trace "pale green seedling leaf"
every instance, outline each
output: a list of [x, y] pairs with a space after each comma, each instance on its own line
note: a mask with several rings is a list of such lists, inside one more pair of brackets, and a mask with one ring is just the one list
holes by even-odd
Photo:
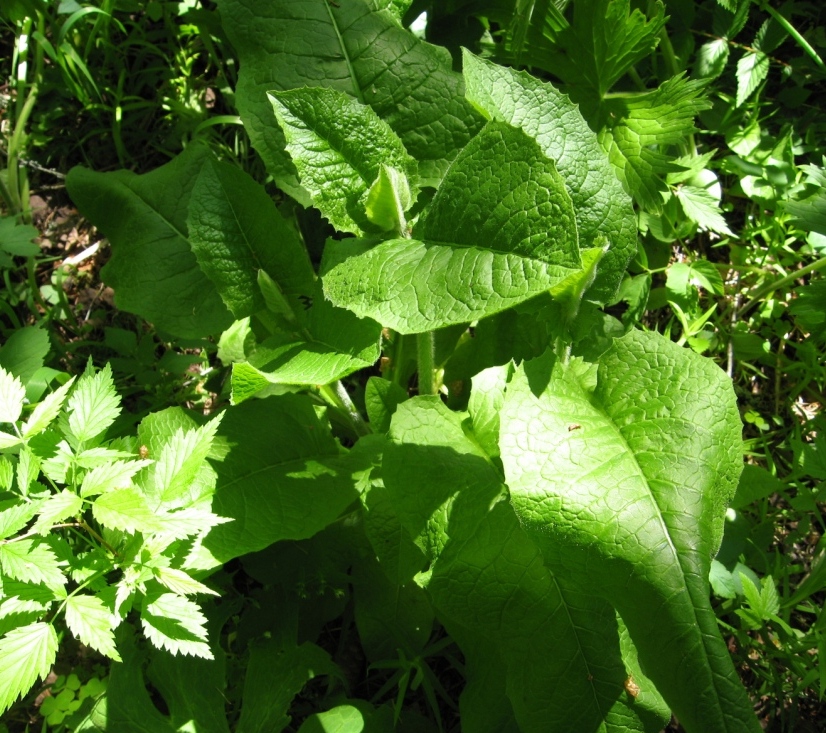
[[108, 528], [119, 529], [128, 532], [139, 532], [146, 533], [159, 527], [159, 523], [154, 512], [150, 508], [144, 495], [136, 488], [119, 488], [110, 491], [99, 496], [92, 505], [92, 512], [97, 521]]
[[731, 236], [733, 235], [720, 210], [719, 201], [706, 189], [695, 186], [685, 185], [675, 189], [674, 194], [681, 206], [685, 214], [699, 225], [701, 229]]
[[68, 425], [74, 438], [81, 443], [94, 440], [111, 425], [121, 412], [120, 400], [113, 383], [111, 366], [108, 364], [94, 375], [86, 374], [81, 377], [68, 401]]
[[60, 492], [49, 497], [41, 506], [37, 520], [32, 529], [42, 535], [48, 533], [52, 525], [74, 516], [79, 513], [83, 505], [82, 499], [72, 491], [65, 489]]
[[52, 423], [59, 413], [67, 396], [77, 377], [72, 377], [63, 385], [45, 397], [33, 410], [23, 429], [23, 436], [27, 439], [44, 431]]
[[370, 106], [361, 103], [348, 94], [327, 88], [311, 87], [269, 94], [276, 117], [285, 135], [286, 147], [298, 172], [302, 186], [308, 191], [314, 204], [336, 229], [360, 234], [370, 224], [366, 213], [368, 192], [386, 165], [400, 171], [410, 180], [416, 178], [416, 162], [406, 151], [402, 142], [386, 122], [380, 119]]
[[5, 712], [18, 697], [25, 695], [39, 678], [46, 680], [56, 656], [58, 641], [53, 625], [41, 622], [37, 622], [11, 630], [0, 641], [0, 658], [4, 661], [0, 667], [0, 713]]
[[101, 599], [95, 596], [83, 594], [71, 595], [66, 599], [65, 610], [66, 623], [72, 633], [81, 642], [116, 661], [122, 661], [115, 645], [114, 634], [112, 630], [113, 616]]
[[148, 599], [141, 613], [141, 623], [145, 634], [152, 644], [160, 649], [165, 649], [173, 654], [183, 654], [213, 660], [213, 654], [207, 642], [206, 619], [197, 604], [182, 596], [171, 593], [162, 593], [152, 600]]
[[309, 258], [297, 232], [288, 224], [264, 189], [247, 174], [235, 165], [209, 160], [203, 166], [193, 189], [187, 221], [190, 244], [202, 271], [212, 282], [226, 305], [237, 319], [252, 315], [264, 307], [265, 301], [257, 282], [257, 271], [262, 270], [274, 279], [284, 294], [308, 295], [312, 293], [314, 276]]
[[417, 225], [412, 239], [397, 239], [383, 243], [332, 268], [323, 278], [325, 293], [335, 304], [404, 333], [416, 333], [475, 320], [518, 304], [547, 290], [580, 268], [577, 229], [571, 200], [552, 161], [546, 158], [535, 142], [521, 131], [500, 122], [492, 122], [468, 144], [448, 171], [431, 205]]
[[14, 376], [0, 366], [0, 423], [8, 423], [12, 424], [16, 423], [21, 414], [25, 398], [25, 389], [19, 378]]
[[94, 468], [85, 475], [82, 481], [80, 489], [80, 495], [85, 498], [116, 489], [130, 488], [133, 484], [132, 477], [143, 468], [151, 464], [152, 460], [115, 460]]
[[609, 249], [600, 264], [596, 280], [586, 297], [607, 301], [612, 297], [621, 279], [628, 261], [636, 250], [636, 222], [630, 197], [624, 192], [596, 135], [589, 127], [576, 105], [554, 87], [527, 74], [493, 64], [464, 51], [463, 62], [467, 98], [491, 119], [500, 119], [520, 128], [537, 142], [545, 155], [554, 161], [572, 200], [578, 229], [580, 249], [592, 248], [597, 242], [607, 241]]
[[123, 310], [139, 314], [166, 332], [186, 338], [196, 338], [221, 332], [234, 321], [213, 284], [199, 267], [187, 235], [187, 213], [192, 191], [204, 162], [211, 155], [205, 146], [194, 144], [166, 165], [140, 176], [128, 171], [100, 173], [77, 167], [70, 171], [66, 183], [70, 195], [84, 215], [109, 238], [113, 254], [102, 272], [103, 280], [114, 288], [116, 305]]
[[[285, 147], [284, 133], [274, 121], [268, 92], [312, 86], [336, 89], [371, 107], [401, 139], [410, 155], [419, 162], [419, 172], [429, 185], [436, 185], [458, 150], [478, 131], [482, 122], [462, 96], [461, 76], [453, 71], [448, 50], [425, 43], [401, 27], [394, 15], [360, 0], [349, 0], [345, 3], [323, 3], [312, 0], [220, 0], [221, 21], [241, 62], [235, 101], [253, 144], [280, 188], [308, 206], [310, 198], [298, 181], [298, 176]], [[312, 50], [308, 52], [307, 39], [312, 39]]]
[[741, 425], [731, 382], [715, 364], [653, 333], [631, 332], [613, 343], [599, 361], [596, 385], [580, 382], [578, 371], [546, 358], [527, 363], [510, 383], [501, 415], [500, 448], [512, 504], [524, 528], [539, 546], [548, 566], [584, 593], [599, 594], [616, 607], [638, 648], [640, 663], [687, 730], [714, 733], [761, 730], [719, 632], [709, 600], [708, 580], [711, 561], [721, 542], [726, 505], [734, 492], [742, 465]]
[[758, 51], [754, 52], [749, 51], [738, 60], [736, 73], [737, 81], [736, 106], [740, 106], [749, 98], [768, 75], [769, 67], [769, 58], [765, 53]]
[[643, 208], [656, 212], [661, 210], [663, 203], [662, 192], [668, 190], [662, 178], [668, 173], [681, 170], [672, 162], [673, 158], [668, 152], [668, 147], [678, 143], [695, 130], [694, 117], [710, 105], [702, 96], [703, 82], [678, 75], [668, 80], [655, 90], [643, 94], [618, 96], [605, 101], [604, 105], [608, 123], [600, 132], [600, 139], [625, 189]]
[[37, 584], [42, 583], [50, 588], [57, 588], [66, 584], [66, 578], [58, 567], [58, 559], [50, 547], [38, 538], [27, 538], [0, 544], [0, 567], [5, 575], [22, 582]]

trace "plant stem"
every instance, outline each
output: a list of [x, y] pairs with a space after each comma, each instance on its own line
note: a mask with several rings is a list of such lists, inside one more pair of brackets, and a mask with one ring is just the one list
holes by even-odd
[[822, 71], [826, 71], [826, 65], [817, 52], [790, 22], [783, 15], [773, 8], [764, 0], [759, 0], [758, 4], [762, 10], [766, 12], [774, 18], [778, 23], [812, 59], [815, 63]]
[[826, 257], [824, 257], [776, 281], [767, 284], [758, 289], [752, 297], [740, 312], [741, 317], [746, 314], [769, 294], [792, 283], [796, 280], [810, 273], [826, 268]]
[[319, 387], [319, 391], [324, 398], [332, 405], [346, 415], [354, 432], [359, 436], [363, 436], [372, 433], [371, 428], [361, 416], [341, 381], [338, 380], [330, 384]]
[[417, 335], [417, 351], [419, 395], [433, 395], [437, 394], [437, 387], [435, 377], [435, 340], [433, 331], [428, 331]]

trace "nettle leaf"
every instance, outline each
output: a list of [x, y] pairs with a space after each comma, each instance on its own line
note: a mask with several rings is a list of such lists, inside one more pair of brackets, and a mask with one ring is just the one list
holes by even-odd
[[73, 437], [80, 443], [90, 441], [101, 435], [115, 420], [121, 412], [120, 399], [114, 387], [111, 366], [107, 363], [105, 367], [94, 375], [86, 374], [81, 377], [68, 401], [68, 426]]
[[152, 599], [148, 598], [141, 613], [141, 624], [146, 636], [155, 647], [165, 649], [174, 654], [183, 654], [213, 660], [213, 654], [207, 642], [206, 619], [197, 604], [184, 597], [171, 593], [163, 593]]
[[596, 135], [588, 126], [575, 104], [551, 85], [543, 82], [528, 74], [496, 65], [463, 51], [463, 65], [467, 98], [489, 118], [502, 120], [520, 128], [537, 142], [545, 155], [554, 161], [572, 200], [578, 229], [580, 248], [587, 249], [604, 240], [608, 241], [609, 249], [600, 264], [596, 281], [589, 290], [587, 298], [607, 301], [614, 295], [629, 259], [636, 250], [636, 221], [630, 197], [624, 192]]
[[[631, 10], [630, 0], [581, 0], [574, 5], [573, 22], [569, 25], [551, 2], [536, 3], [533, 10], [530, 26], [524, 35], [527, 41], [521, 52], [522, 61], [550, 72], [575, 89], [578, 95], [600, 98], [637, 62], [651, 53], [659, 42], [659, 35], [666, 23], [665, 8], [661, 2], [652, 3], [652, 15], [649, 19], [638, 9]], [[512, 53], [521, 50], [512, 46]]]
[[202, 555], [189, 560], [188, 568], [211, 568], [235, 557], [262, 549], [281, 539], [306, 539], [324, 528], [358, 497], [355, 474], [364, 468], [364, 459], [344, 453], [330, 432], [329, 425], [317, 416], [311, 402], [304, 396], [286, 395], [244, 403], [226, 412], [216, 440], [231, 449], [211, 461], [218, 476], [212, 508], [217, 515], [235, 520], [213, 528], [203, 540]]
[[767, 77], [769, 69], [769, 57], [761, 51], [745, 53], [737, 62], [737, 82], [736, 107], [741, 106]]
[[212, 282], [226, 305], [237, 319], [252, 315], [264, 308], [265, 300], [257, 281], [257, 270], [265, 270], [285, 295], [309, 295], [313, 292], [314, 274], [307, 253], [296, 230], [288, 224], [264, 189], [242, 170], [232, 164], [208, 160], [204, 165], [194, 186], [190, 202], [187, 222], [190, 244], [202, 271]]
[[60, 522], [79, 513], [83, 505], [82, 499], [72, 491], [65, 489], [60, 492], [51, 496], [41, 505], [38, 518], [32, 529], [42, 535], [48, 533], [54, 523]]
[[[426, 587], [439, 616], [449, 630], [457, 626], [463, 631], [457, 638], [472, 641], [472, 649], [489, 664], [501, 657], [507, 694], [522, 731], [596, 730], [603, 724], [606, 731], [658, 731], [664, 725], [663, 708], [650, 681], [642, 681], [648, 697], [630, 698], [622, 688], [626, 675], [615, 614], [608, 602], [588, 595], [552, 576], [543, 562], [540, 551], [523, 530], [507, 500], [503, 478], [459, 413], [450, 412], [438, 398], [418, 397], [401, 404], [394, 415], [383, 463], [384, 479], [401, 524], [426, 551], [430, 562], [428, 574], [420, 582]], [[489, 643], [480, 648], [476, 641], [485, 639]]]
[[112, 630], [113, 616], [100, 598], [90, 595], [80, 594], [70, 596], [66, 599], [65, 612], [66, 623], [70, 631], [83, 643], [116, 661], [122, 661], [116, 648], [114, 634]]
[[501, 415], [500, 448], [512, 504], [524, 528], [540, 548], [547, 565], [581, 592], [602, 596], [616, 607], [638, 648], [640, 662], [688, 731], [721, 732], [760, 730], [720, 634], [709, 600], [708, 580], [711, 561], [721, 541], [726, 505], [735, 491], [742, 464], [741, 424], [731, 383], [715, 364], [653, 333], [632, 332], [615, 341], [599, 361], [595, 388], [583, 386], [574, 369], [546, 358], [526, 363], [509, 386]]
[[[308, 191], [314, 204], [336, 229], [359, 234], [372, 228], [366, 214], [368, 192], [386, 165], [404, 173], [410, 181], [416, 179], [416, 163], [392, 129], [371, 108], [345, 93], [329, 89], [312, 87], [268, 94], [276, 117], [285, 135], [286, 147], [298, 172], [302, 186]], [[419, 190], [414, 186], [413, 199]]]
[[674, 189], [674, 194], [681, 206], [685, 214], [699, 225], [701, 229], [713, 231], [722, 234], [733, 236], [732, 232], [728, 226], [720, 210], [719, 202], [707, 189], [696, 186], [686, 185]]
[[381, 326], [372, 319], [358, 317], [349, 311], [335, 306], [324, 298], [320, 281], [316, 287], [312, 306], [306, 316], [306, 327], [296, 333], [282, 333], [266, 340], [253, 349], [248, 361], [233, 365], [232, 382], [232, 400], [237, 405], [272, 384], [295, 384], [318, 385], [328, 384], [358, 370], [372, 366], [379, 359]]
[[397, 239], [383, 243], [332, 268], [323, 279], [325, 292], [334, 303], [403, 333], [415, 333], [472, 321], [505, 309], [541, 293], [580, 269], [577, 229], [570, 197], [554, 165], [528, 135], [501, 122], [492, 122], [468, 144], [448, 171], [431, 205], [414, 230], [415, 239]]
[[0, 713], [5, 712], [18, 697], [26, 694], [34, 684], [38, 678], [45, 679], [49, 673], [56, 656], [58, 641], [53, 625], [41, 622], [37, 622], [11, 630], [0, 641], [0, 659], [4, 660], [0, 668]]
[[159, 528], [159, 523], [155, 513], [151, 510], [143, 493], [138, 488], [118, 488], [103, 494], [96, 499], [92, 505], [92, 514], [98, 522], [108, 528], [122, 530], [128, 532], [149, 532]]
[[139, 314], [164, 331], [186, 338], [197, 338], [221, 332], [232, 323], [232, 317], [212, 283], [199, 267], [187, 236], [187, 213], [192, 191], [203, 165], [211, 155], [205, 146], [193, 144], [169, 163], [147, 174], [139, 175], [124, 170], [108, 173], [99, 173], [78, 167], [71, 170], [65, 183], [73, 200], [84, 215], [110, 239], [113, 255], [102, 271], [103, 280], [114, 288], [116, 304], [120, 309]]
[[58, 567], [58, 558], [49, 546], [40, 538], [30, 539], [26, 538], [0, 544], [0, 567], [5, 575], [20, 581], [37, 584], [42, 583], [50, 588], [58, 588], [64, 586], [66, 582], [66, 578]]
[[133, 485], [132, 477], [143, 468], [149, 465], [153, 462], [148, 460], [133, 460], [127, 461], [115, 460], [94, 468], [85, 475], [81, 483], [80, 492], [81, 497], [88, 497], [120, 488], [128, 488]]
[[[408, 152], [419, 162], [419, 173], [426, 185], [436, 185], [458, 150], [480, 129], [482, 122], [462, 96], [461, 76], [453, 71], [450, 55], [445, 49], [425, 43], [401, 27], [389, 11], [375, 8], [360, 0], [334, 4], [312, 0], [220, 0], [222, 23], [241, 61], [236, 96], [239, 112], [253, 143], [279, 187], [307, 206], [311, 200], [298, 181], [296, 171], [286, 151], [284, 133], [273, 121], [268, 92], [312, 86], [333, 88], [369, 105], [400, 137]], [[307, 53], [307, 38], [313, 38], [311, 55]]]
[[694, 119], [699, 112], [709, 107], [710, 103], [701, 97], [704, 82], [679, 75], [668, 80], [655, 90], [634, 96], [615, 96], [603, 102], [606, 125], [600, 132], [600, 139], [625, 189], [644, 208], [658, 213], [663, 205], [662, 193], [668, 189], [662, 179], [668, 172], [681, 170], [667, 152], [667, 147], [678, 143], [695, 130]]
[[77, 377], [73, 377], [56, 390], [45, 397], [41, 403], [37, 404], [29, 417], [23, 430], [23, 436], [28, 439], [44, 431], [57, 417]]
[[20, 416], [25, 399], [25, 389], [19, 378], [12, 375], [0, 366], [0, 423], [7, 423], [12, 424], [16, 423]]

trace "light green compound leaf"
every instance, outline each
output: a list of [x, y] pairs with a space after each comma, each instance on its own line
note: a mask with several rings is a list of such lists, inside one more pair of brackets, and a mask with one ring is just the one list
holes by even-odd
[[41, 503], [36, 501], [24, 502], [11, 501], [0, 504], [0, 540], [6, 539], [27, 525], [40, 509]]
[[77, 515], [83, 505], [82, 499], [72, 491], [64, 489], [60, 492], [49, 497], [41, 506], [37, 520], [32, 529], [42, 535], [48, 533], [54, 523], [60, 522], [67, 518]]
[[[406, 151], [401, 141], [386, 122], [380, 119], [370, 106], [361, 103], [346, 93], [327, 88], [310, 87], [281, 92], [274, 92], [268, 95], [287, 142], [286, 147], [298, 172], [302, 186], [308, 191], [314, 204], [336, 229], [359, 234], [372, 228], [366, 212], [368, 192], [386, 165], [401, 172], [415, 183], [416, 177], [416, 162]], [[413, 199], [419, 191], [414, 184]]]
[[667, 147], [678, 143], [695, 130], [694, 119], [699, 112], [709, 107], [710, 103], [701, 97], [704, 82], [700, 80], [689, 80], [680, 74], [668, 80], [655, 90], [643, 94], [612, 97], [604, 102], [607, 125], [600, 131], [600, 139], [625, 189], [645, 209], [658, 213], [663, 205], [662, 192], [668, 190], [662, 178], [668, 173], [682, 170], [672, 162], [673, 158], [667, 151]]
[[155, 513], [151, 510], [143, 493], [136, 488], [124, 488], [112, 490], [99, 496], [92, 505], [92, 512], [96, 520], [105, 527], [131, 532], [147, 533], [159, 528], [160, 523]]
[[0, 423], [14, 424], [19, 419], [23, 406], [25, 398], [25, 388], [19, 379], [0, 367]]
[[[301, 0], [222, 0], [219, 4], [223, 25], [241, 61], [236, 97], [239, 112], [253, 143], [279, 187], [307, 206], [311, 200], [298, 181], [296, 171], [285, 149], [284, 134], [274, 120], [267, 92], [311, 86], [333, 88], [371, 106], [401, 139], [409, 153], [419, 162], [419, 174], [427, 185], [436, 185], [458, 150], [478, 131], [482, 122], [463, 98], [461, 76], [453, 71], [448, 51], [421, 41], [401, 27], [389, 11], [374, 9], [361, 0], [335, 3]], [[307, 40], [312, 38], [312, 49], [308, 53]]]
[[163, 330], [177, 336], [195, 338], [219, 333], [230, 325], [233, 319], [212, 283], [199, 267], [187, 236], [187, 214], [191, 193], [203, 165], [211, 154], [204, 146], [191, 145], [180, 155], [162, 167], [140, 176], [128, 171], [100, 173], [77, 167], [70, 171], [66, 183], [71, 197], [85, 216], [108, 237], [112, 246], [112, 256], [102, 272], [103, 279], [115, 289], [115, 302], [120, 309], [139, 314]]
[[493, 121], [467, 145], [448, 171], [431, 205], [414, 230], [414, 239], [397, 239], [383, 243], [332, 268], [323, 279], [325, 292], [332, 302], [402, 333], [417, 333], [475, 320], [518, 304], [547, 290], [581, 268], [572, 202], [555, 167], [530, 137], [506, 124]]
[[767, 77], [769, 69], [769, 58], [764, 52], [746, 52], [737, 62], [737, 82], [736, 107], [741, 106]]
[[203, 541], [203, 547], [213, 558], [203, 560], [211, 568], [235, 557], [262, 549], [279, 540], [308, 538], [328, 525], [357, 497], [355, 473], [364, 468], [362, 459], [355, 460], [342, 451], [326, 423], [317, 416], [311, 402], [305, 396], [285, 395], [246, 403], [226, 411], [216, 440], [226, 449], [224, 455], [211, 461], [218, 476], [212, 509], [217, 515], [235, 520], [212, 529]]
[[234, 404], [239, 404], [271, 384], [326, 385], [357, 370], [371, 367], [379, 357], [381, 326], [370, 318], [360, 318], [343, 308], [336, 307], [325, 298], [319, 282], [316, 288], [312, 306], [306, 317], [306, 326], [297, 334], [282, 333], [259, 344], [249, 355], [249, 361], [233, 365], [232, 384], [232, 397]]
[[91, 441], [102, 433], [111, 425], [121, 412], [120, 400], [113, 383], [111, 366], [108, 364], [95, 375], [86, 374], [81, 377], [68, 401], [68, 426], [75, 439], [80, 442]]
[[554, 87], [527, 74], [493, 64], [464, 51], [462, 55], [467, 98], [489, 118], [502, 120], [520, 128], [537, 142], [545, 155], [553, 160], [572, 200], [579, 234], [579, 246], [584, 249], [592, 247], [604, 238], [609, 243], [609, 250], [600, 264], [596, 280], [586, 297], [607, 302], [615, 293], [629, 259], [636, 250], [636, 221], [630, 198], [623, 190], [596, 135], [588, 126], [576, 105]]
[[34, 408], [23, 430], [23, 436], [27, 439], [44, 431], [58, 415], [69, 392], [77, 377], [71, 377], [66, 383], [50, 394]]
[[18, 581], [36, 584], [42, 583], [50, 588], [58, 588], [64, 586], [67, 581], [58, 566], [58, 559], [50, 547], [37, 537], [36, 539], [21, 539], [0, 544], [0, 567], [4, 574]]
[[209, 278], [236, 319], [252, 315], [265, 307], [265, 301], [257, 282], [257, 270], [263, 270], [275, 281], [282, 292], [288, 295], [309, 295], [313, 292], [314, 273], [306, 251], [296, 231], [287, 223], [263, 188], [241, 169], [231, 164], [209, 160], [204, 165], [193, 188], [187, 223], [190, 244], [202, 271]]
[[241, 716], [236, 733], [276, 733], [282, 731], [290, 722], [291, 718], [287, 713], [293, 698], [308, 681], [319, 675], [340, 675], [338, 667], [331, 661], [329, 655], [315, 644], [308, 643], [283, 649], [275, 640], [269, 639], [253, 645], [246, 670]]
[[[664, 722], [657, 711], [646, 708], [622, 690], [626, 675], [615, 614], [609, 603], [562, 584], [546, 569], [538, 548], [526, 535], [507, 501], [501, 474], [468, 432], [461, 415], [449, 411], [438, 398], [416, 398], [401, 404], [394, 415], [383, 463], [384, 479], [402, 525], [426, 551], [431, 567], [423, 580], [438, 615], [449, 627], [459, 625], [472, 640], [482, 637], [502, 661], [507, 693], [522, 731], [539, 733], [586, 730], [625, 731], [660, 731]], [[478, 655], [487, 646], [472, 642]]]
[[74, 636], [83, 643], [116, 661], [122, 661], [115, 645], [115, 640], [112, 628], [113, 622], [116, 618], [98, 597], [89, 595], [72, 595], [67, 598], [65, 608], [65, 616], [67, 625]]
[[0, 641], [0, 659], [4, 660], [0, 668], [0, 713], [5, 712], [18, 697], [26, 694], [39, 677], [45, 680], [57, 655], [58, 640], [53, 626], [39, 621], [31, 624], [11, 630]]
[[163, 593], [152, 599], [148, 599], [141, 613], [141, 624], [146, 636], [156, 648], [166, 650], [174, 654], [182, 654], [213, 660], [213, 654], [207, 642], [206, 619], [197, 604], [184, 597], [171, 593]]
[[725, 69], [730, 54], [729, 43], [726, 38], [718, 38], [707, 42], [698, 50], [695, 65], [695, 73], [696, 77], [714, 79], [721, 75]]
[[94, 468], [85, 475], [81, 484], [80, 495], [85, 498], [110, 491], [114, 489], [129, 488], [133, 486], [132, 477], [143, 468], [151, 464], [152, 460], [141, 460], [131, 461], [116, 460]]
[[161, 584], [173, 592], [179, 595], [192, 595], [201, 594], [220, 595], [205, 585], [195, 580], [185, 572], [172, 568], [160, 567], [154, 569], [155, 576]]
[[726, 504], [734, 493], [742, 464], [741, 425], [732, 386], [723, 372], [713, 363], [653, 333], [632, 332], [615, 341], [599, 361], [597, 384], [592, 394], [581, 386], [573, 369], [542, 359], [526, 363], [509, 386], [501, 416], [500, 447], [512, 504], [525, 530], [538, 544], [548, 566], [582, 592], [601, 595], [616, 607], [638, 648], [640, 662], [688, 732], [713, 733], [760, 730], [719, 631], [709, 600], [708, 578], [711, 560], [720, 545]]
[[686, 185], [677, 188], [674, 193], [685, 214], [699, 225], [701, 229], [727, 235], [733, 235], [720, 210], [719, 201], [706, 189], [700, 187]]

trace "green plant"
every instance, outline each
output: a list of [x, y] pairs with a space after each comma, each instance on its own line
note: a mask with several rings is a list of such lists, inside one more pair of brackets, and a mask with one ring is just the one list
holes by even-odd
[[[658, 192], [682, 195], [665, 150], [690, 134], [701, 88], [677, 75], [640, 99], [614, 100], [606, 91], [657, 43], [663, 10], [646, 19], [619, 2], [609, 4], [621, 24], [640, 36], [607, 50], [619, 62], [596, 83], [576, 65], [569, 79], [589, 117], [607, 114], [602, 143], [567, 97], [537, 78], [463, 54], [463, 77], [452, 71], [447, 53], [416, 39], [398, 25], [395, 6], [359, 2], [319, 3], [274, 3], [265, 16], [253, 5], [224, 0], [224, 24], [242, 62], [235, 99], [251, 138], [280, 189], [323, 214], [331, 228], [312, 232], [298, 206], [274, 200], [244, 172], [195, 145], [165, 166], [143, 176], [74, 169], [67, 182], [75, 202], [112, 241], [113, 256], [105, 272], [121, 307], [141, 314], [166, 331], [190, 338], [223, 333], [220, 350], [232, 366], [231, 400], [217, 434], [232, 447], [213, 463], [217, 475], [213, 512], [234, 521], [212, 528], [200, 543], [203, 572], [236, 557], [305, 540], [325, 556], [338, 546], [331, 531], [341, 521], [360, 550], [347, 556], [356, 626], [372, 661], [422, 658], [435, 617], [465, 655], [462, 729], [579, 730], [660, 730], [672, 708], [689, 732], [759, 729], [716, 626], [707, 580], [742, 465], [739, 416], [727, 376], [712, 363], [656, 334], [629, 329], [599, 309], [614, 298], [635, 249], [636, 222], [627, 188], [651, 212], [659, 211]], [[388, 343], [383, 379], [374, 374], [363, 388], [368, 424], [340, 381], [378, 361], [382, 342]], [[267, 647], [298, 655], [295, 637], [275, 622]], [[660, 108], [673, 128], [649, 131], [641, 120]], [[417, 364], [419, 396], [408, 399], [410, 358]], [[603, 51], [586, 46], [577, 51], [586, 65]], [[321, 246], [324, 255], [316, 272], [309, 255]], [[314, 57], [301, 52], [307, 37], [314, 37]], [[305, 647], [318, 637], [304, 628]], [[241, 730], [252, 714], [241, 708]], [[300, 393], [254, 399], [276, 391]], [[259, 684], [249, 671], [245, 688]]]

